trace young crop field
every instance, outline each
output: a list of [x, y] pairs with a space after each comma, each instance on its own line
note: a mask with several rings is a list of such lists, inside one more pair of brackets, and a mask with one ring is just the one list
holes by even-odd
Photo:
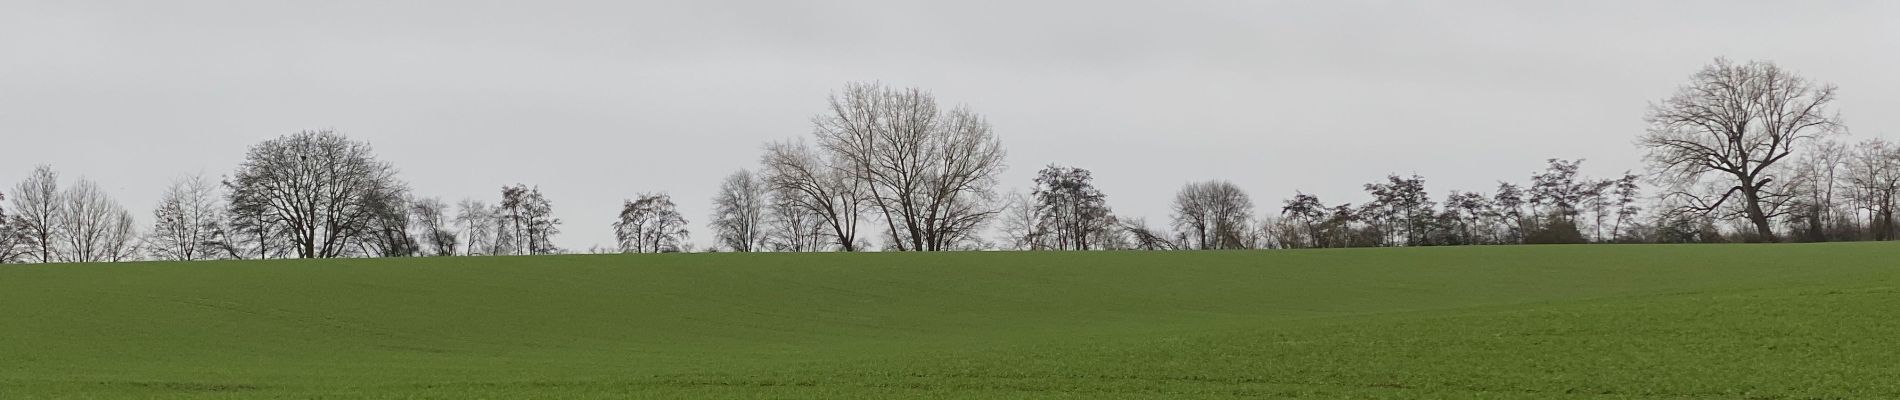
[[930, 398], [1669, 399], [1900, 399], [1900, 244], [1549, 246], [1206, 252], [735, 254], [372, 259], [0, 266], [0, 398], [604, 398]]

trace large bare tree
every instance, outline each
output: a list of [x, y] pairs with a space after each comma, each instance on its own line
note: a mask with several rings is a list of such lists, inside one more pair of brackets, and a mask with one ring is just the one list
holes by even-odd
[[50, 166], [40, 165], [24, 180], [15, 186], [10, 200], [14, 214], [10, 222], [15, 234], [19, 235], [24, 253], [42, 263], [53, 262], [60, 258], [55, 236], [59, 228], [59, 220], [64, 203], [60, 200], [59, 175]]
[[1251, 247], [1252, 243], [1247, 236], [1251, 228], [1253, 203], [1245, 192], [1229, 181], [1211, 181], [1190, 183], [1178, 192], [1173, 205], [1173, 219], [1175, 228], [1186, 240], [1187, 247], [1205, 250], [1214, 249], [1239, 249]]
[[56, 237], [62, 248], [62, 260], [72, 262], [114, 262], [135, 259], [137, 250], [137, 232], [132, 215], [109, 196], [96, 183], [83, 178], [61, 194], [62, 205]]
[[216, 187], [201, 176], [195, 175], [174, 181], [163, 193], [158, 205], [153, 212], [154, 222], [147, 235], [145, 248], [149, 257], [156, 260], [185, 261], [218, 258], [217, 235], [224, 219], [221, 208], [217, 201]]
[[770, 200], [768, 185], [759, 179], [750, 170], [740, 170], [728, 176], [722, 183], [714, 199], [714, 211], [711, 217], [711, 224], [717, 244], [735, 252], [750, 252], [761, 250], [766, 242], [766, 208]]
[[[853, 177], [844, 162], [816, 151], [801, 141], [771, 143], [767, 146], [766, 153], [761, 159], [767, 184], [775, 193], [780, 223], [788, 222], [786, 216], [797, 217], [798, 211], [819, 220], [839, 249], [848, 252], [860, 250], [858, 234], [860, 220], [865, 211], [866, 183]], [[810, 238], [800, 233], [800, 238]]]
[[403, 187], [396, 179], [394, 167], [376, 159], [369, 145], [328, 130], [298, 132], [254, 145], [228, 183], [233, 207], [247, 207], [265, 222], [276, 226], [288, 238], [296, 256], [303, 258], [325, 258], [347, 256], [369, 239], [378, 217], [387, 217], [388, 202], [403, 197], [395, 192]]
[[1766, 61], [1739, 63], [1720, 58], [1700, 71], [1672, 97], [1651, 106], [1645, 120], [1650, 126], [1637, 143], [1647, 151], [1646, 158], [1657, 178], [1669, 184], [1665, 195], [1684, 211], [1719, 217], [1743, 217], [1754, 226], [1754, 236], [1770, 242], [1776, 239], [1770, 220], [1789, 211], [1781, 207], [1792, 197], [1777, 178], [1777, 164], [1791, 156], [1806, 142], [1843, 130], [1839, 118], [1828, 109], [1836, 96], [1836, 86], [1814, 82]]
[[848, 175], [867, 184], [869, 204], [885, 221], [894, 249], [902, 251], [944, 251], [960, 245], [959, 241], [971, 239], [989, 218], [1001, 211], [994, 206], [997, 177], [1003, 170], [1005, 153], [986, 119], [964, 107], [942, 110], [931, 93], [916, 88], [894, 89], [875, 83], [852, 84], [830, 98], [828, 112], [813, 118], [819, 145], [842, 162]]

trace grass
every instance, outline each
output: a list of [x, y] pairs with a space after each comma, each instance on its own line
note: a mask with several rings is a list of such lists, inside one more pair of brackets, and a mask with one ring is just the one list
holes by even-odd
[[1814, 245], [1549, 246], [1168, 253], [748, 254], [399, 259], [6, 266], [0, 269], [0, 398], [872, 398], [1731, 399], [1900, 399], [1900, 244], [1863, 243]]

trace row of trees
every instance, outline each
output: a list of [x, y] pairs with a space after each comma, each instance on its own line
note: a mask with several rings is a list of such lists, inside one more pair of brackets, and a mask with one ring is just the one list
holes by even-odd
[[1532, 175], [1528, 186], [1502, 181], [1493, 193], [1450, 191], [1441, 203], [1432, 201], [1422, 176], [1388, 176], [1385, 181], [1366, 184], [1364, 188], [1372, 199], [1358, 206], [1347, 204], [1327, 206], [1314, 195], [1298, 194], [1284, 202], [1279, 218], [1266, 228], [1274, 244], [1286, 247], [1352, 247], [1614, 242], [1654, 241], [1640, 220], [1638, 175], [1628, 174], [1613, 179], [1593, 179], [1580, 175], [1581, 161], [1551, 159], [1546, 169]]
[[82, 178], [68, 188], [62, 189], [59, 174], [48, 167], [39, 167], [13, 189], [11, 198], [0, 197], [9, 201], [11, 213], [0, 207], [0, 229], [0, 262], [23, 259], [45, 262], [103, 262], [128, 260], [137, 257], [134, 245], [137, 233], [131, 214], [106, 194], [96, 183]]
[[330, 131], [306, 131], [262, 142], [250, 148], [239, 167], [218, 185], [198, 176], [180, 179], [167, 188], [152, 212], [153, 224], [140, 231], [130, 212], [85, 178], [62, 190], [57, 171], [42, 165], [14, 188], [0, 214], [0, 261], [71, 262], [123, 261], [136, 259], [179, 260], [363, 257], [395, 257], [425, 255], [547, 254], [559, 251], [552, 241], [561, 221], [552, 217], [552, 205], [538, 189], [520, 185], [502, 187], [500, 204], [493, 206], [474, 200], [464, 200], [451, 218], [448, 205], [438, 199], [413, 197], [392, 166], [376, 159], [369, 145]]
[[[1006, 154], [987, 119], [967, 107], [941, 107], [933, 94], [920, 89], [854, 83], [829, 97], [826, 111], [813, 117], [810, 136], [767, 143], [756, 170], [739, 170], [722, 180], [709, 219], [715, 251], [926, 251], [992, 249], [1051, 250], [1308, 248], [1550, 243], [1890, 240], [1900, 234], [1894, 220], [1900, 189], [1900, 146], [1876, 138], [1849, 145], [1833, 138], [1847, 130], [1830, 108], [1838, 88], [1814, 82], [1767, 62], [1737, 63], [1719, 58], [1644, 115], [1650, 127], [1637, 139], [1659, 194], [1645, 199], [1641, 175], [1629, 173], [1601, 179], [1581, 175], [1582, 160], [1553, 159], [1524, 183], [1502, 182], [1488, 193], [1451, 191], [1435, 202], [1422, 176], [1392, 176], [1364, 185], [1365, 202], [1328, 204], [1316, 196], [1298, 192], [1261, 216], [1246, 191], [1227, 181], [1188, 183], [1176, 193], [1166, 225], [1116, 215], [1086, 169], [1051, 164], [1038, 173], [1029, 192], [1001, 196], [996, 190]], [[253, 145], [237, 169], [217, 184], [196, 176], [173, 183], [152, 212], [154, 223], [140, 232], [129, 212], [86, 178], [64, 186], [53, 169], [41, 166], [0, 199], [0, 261], [85, 262], [146, 258], [165, 260], [544, 254], [563, 252], [551, 239], [561, 231], [550, 202], [537, 187], [503, 186], [497, 205], [467, 198], [451, 206], [439, 199], [414, 197], [393, 166], [376, 158], [369, 145], [330, 131], [306, 131]], [[613, 223], [616, 245], [598, 252], [677, 252], [693, 250], [687, 221], [667, 194], [643, 194], [627, 201]]]
[[[1661, 190], [1646, 215], [1640, 175], [1629, 173], [1603, 180], [1580, 176], [1581, 160], [1552, 160], [1525, 185], [1502, 181], [1492, 193], [1452, 191], [1440, 202], [1432, 201], [1421, 176], [1393, 176], [1364, 186], [1370, 202], [1329, 206], [1302, 192], [1285, 202], [1278, 215], [1255, 219], [1247, 193], [1225, 180], [1190, 183], [1175, 196], [1170, 230], [1155, 229], [1142, 220], [1116, 218], [1087, 170], [1055, 165], [1041, 171], [1030, 195], [1011, 195], [998, 207], [988, 207], [1002, 152], [982, 124], [982, 135], [958, 135], [956, 129], [918, 130], [914, 121], [979, 120], [974, 114], [940, 117], [928, 94], [915, 89], [893, 90], [876, 85], [853, 85], [832, 99], [831, 112], [815, 118], [817, 149], [800, 142], [773, 143], [765, 159], [768, 187], [757, 195], [774, 200], [755, 204], [788, 204], [800, 212], [789, 215], [814, 217], [842, 251], [864, 248], [855, 239], [862, 209], [886, 225], [888, 247], [899, 250], [940, 250], [946, 242], [978, 247], [986, 243], [970, 234], [1000, 213], [1002, 239], [985, 247], [1037, 250], [1146, 249], [1220, 249], [1274, 247], [1349, 247], [1548, 243], [1889, 240], [1898, 234], [1893, 218], [1900, 184], [1900, 149], [1878, 138], [1850, 146], [1829, 139], [1847, 130], [1831, 107], [1838, 90], [1763, 61], [1739, 63], [1720, 58], [1692, 76], [1673, 96], [1651, 106], [1644, 119], [1650, 126], [1636, 141], [1650, 167], [1649, 177]], [[803, 224], [777, 224], [767, 235], [755, 236], [759, 213], [720, 212], [713, 227], [721, 238], [793, 236]], [[941, 205], [956, 212], [916, 214], [916, 204]], [[943, 215], [948, 224], [918, 224], [913, 215]], [[752, 242], [721, 240], [722, 245], [742, 251], [760, 248]], [[914, 152], [926, 143], [981, 144]], [[746, 197], [722, 196], [716, 203], [725, 211], [732, 200]], [[967, 155], [940, 160], [926, 156], [936, 154]], [[924, 177], [939, 185], [919, 185], [916, 177]], [[952, 240], [918, 241], [920, 237]]]

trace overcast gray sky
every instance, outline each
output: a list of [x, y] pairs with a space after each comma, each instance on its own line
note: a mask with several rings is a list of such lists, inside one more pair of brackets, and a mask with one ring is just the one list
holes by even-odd
[[161, 188], [180, 175], [227, 175], [254, 142], [299, 130], [333, 128], [373, 145], [422, 196], [495, 200], [499, 186], [518, 182], [541, 186], [565, 224], [556, 244], [575, 250], [612, 242], [610, 223], [623, 199], [651, 190], [671, 193], [694, 226], [694, 241], [705, 245], [708, 202], [722, 175], [755, 166], [762, 142], [806, 135], [827, 94], [847, 82], [873, 80], [933, 90], [942, 102], [967, 105], [989, 117], [1011, 154], [1004, 190], [1025, 189], [1037, 168], [1054, 162], [1091, 169], [1119, 213], [1165, 222], [1169, 198], [1186, 181], [1218, 178], [1236, 181], [1268, 212], [1298, 189], [1330, 202], [1361, 202], [1360, 185], [1394, 172], [1423, 174], [1435, 198], [1449, 189], [1491, 189], [1499, 179], [1522, 181], [1547, 158], [1587, 158], [1586, 171], [1599, 176], [1640, 168], [1635, 138], [1646, 103], [1661, 99], [1712, 58], [1765, 59], [1843, 88], [1838, 108], [1856, 137], [1895, 135], [1900, 114], [1900, 1], [1491, 1], [1487, 2], [1213, 1], [679, 1], [0, 1], [0, 183], [9, 188], [38, 163], [99, 182], [146, 223]]

